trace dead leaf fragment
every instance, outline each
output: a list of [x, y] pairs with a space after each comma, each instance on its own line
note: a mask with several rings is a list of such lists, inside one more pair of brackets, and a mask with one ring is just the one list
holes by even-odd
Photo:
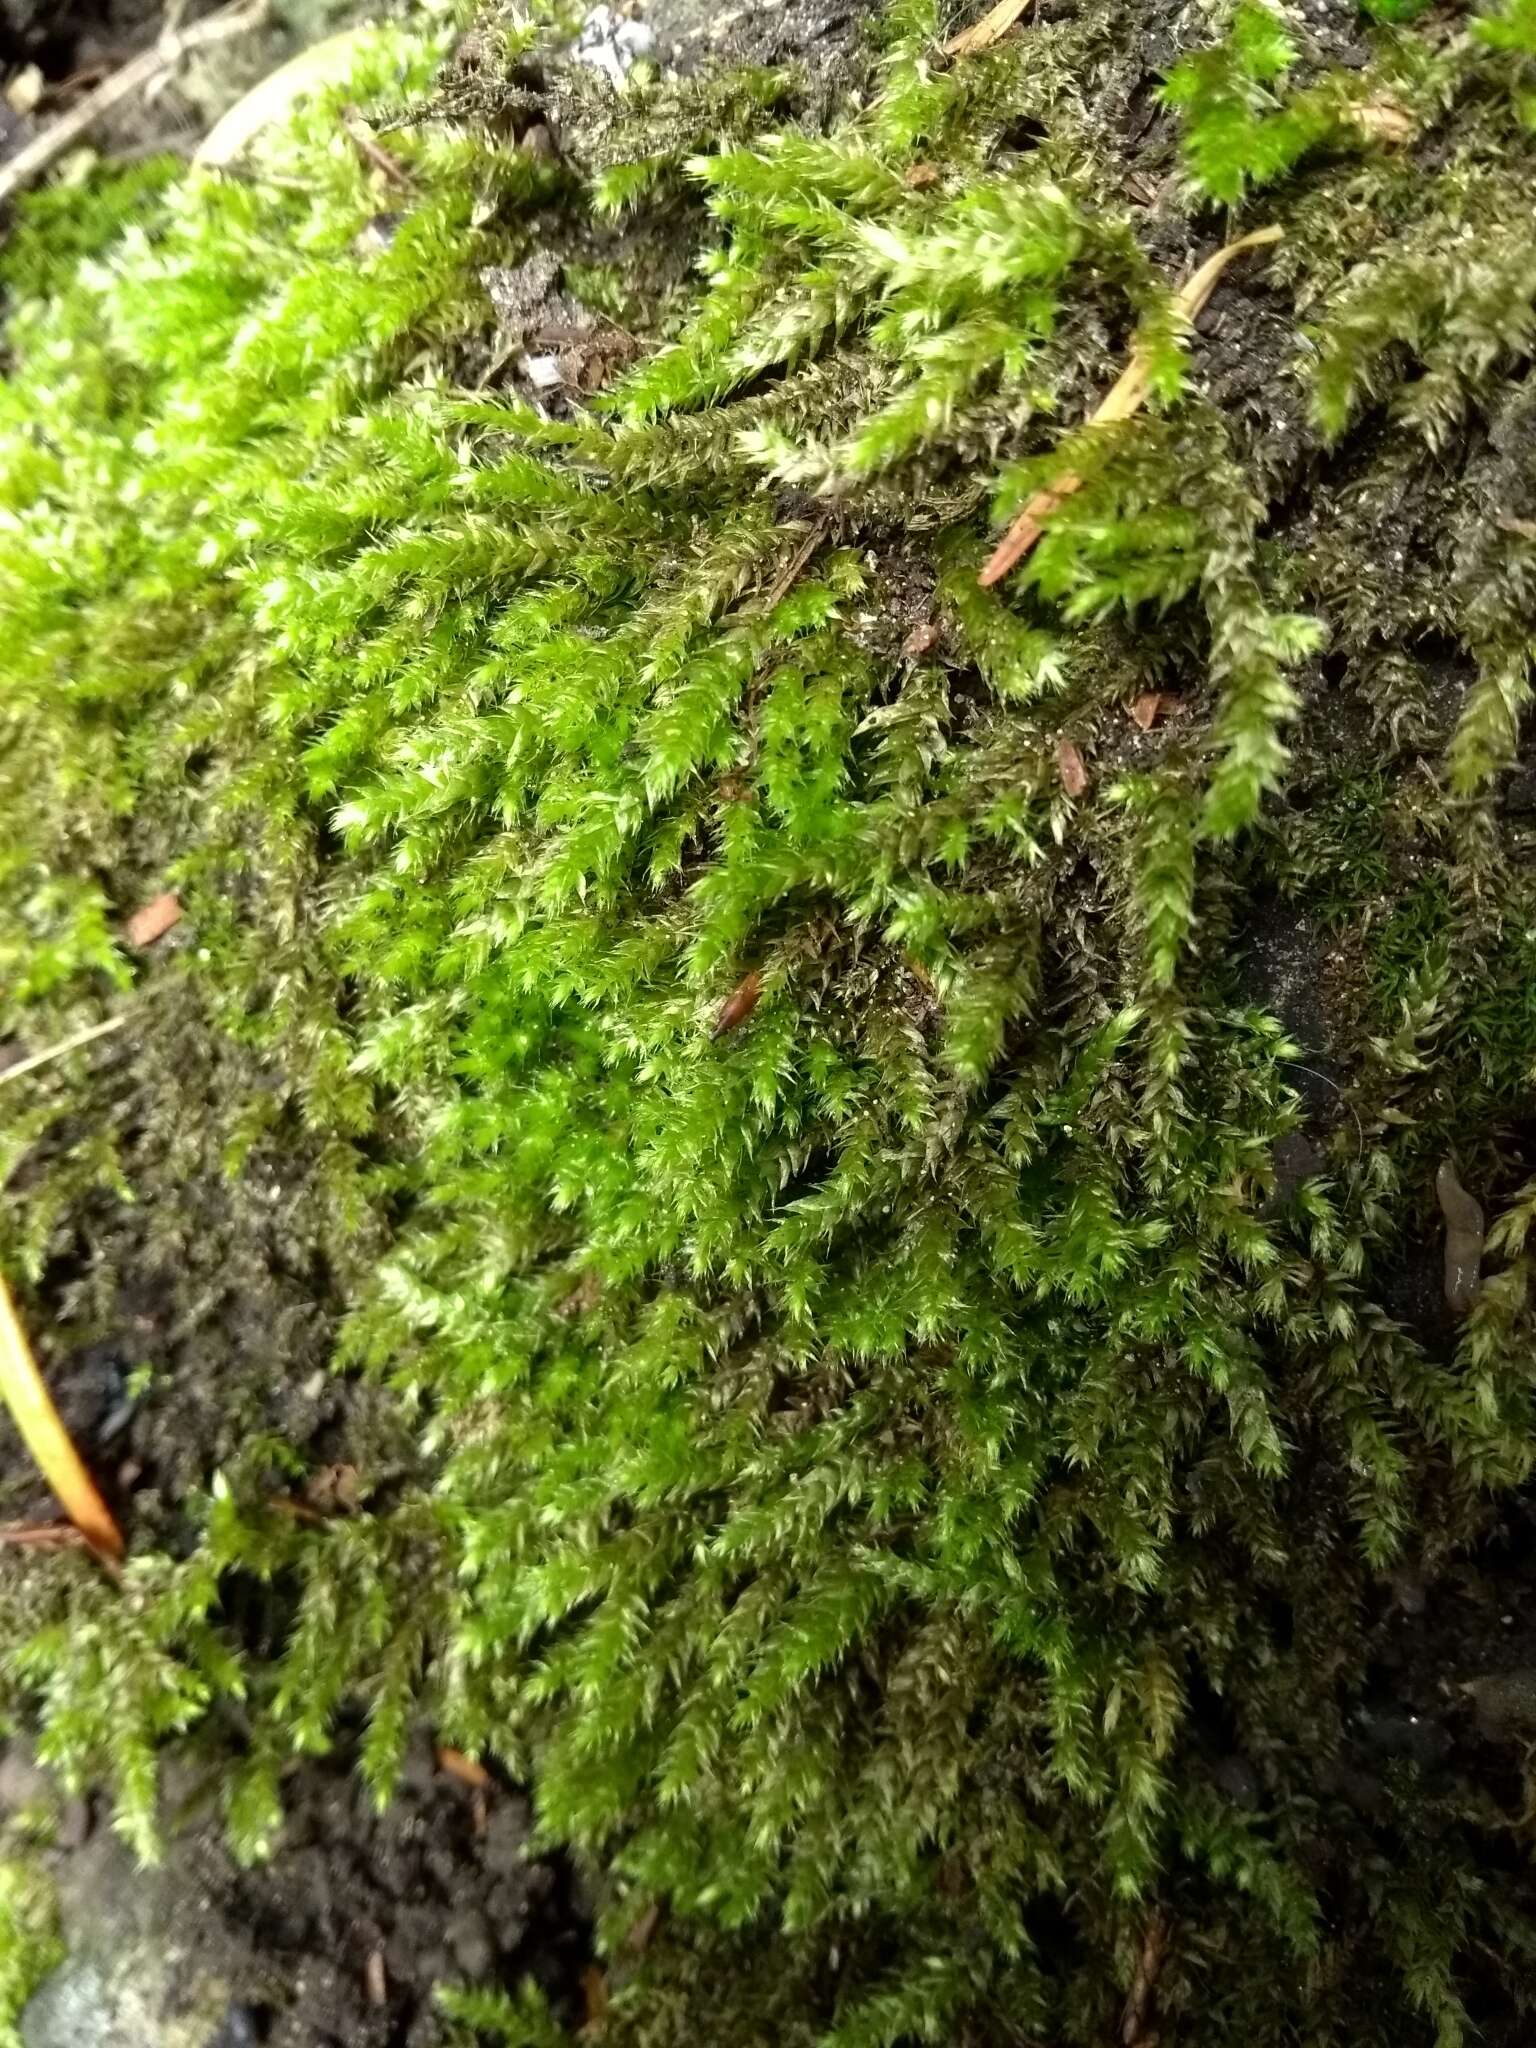
[[711, 1034], [712, 1038], [718, 1039], [733, 1032], [747, 1021], [762, 995], [762, 977], [759, 971], [751, 970], [741, 980], [722, 1006]]
[[1354, 123], [1372, 139], [1394, 147], [1404, 145], [1413, 138], [1415, 131], [1414, 119], [1399, 102], [1385, 94], [1376, 94], [1350, 109]]
[[[1031, 551], [1043, 532], [1043, 521], [1082, 485], [1082, 477], [1068, 470], [1028, 500], [978, 574], [978, 584], [987, 588], [1002, 580]], [[1207, 302], [1222, 273], [1235, 257], [1247, 250], [1279, 241], [1283, 232], [1277, 225], [1256, 230], [1219, 249], [1193, 272], [1177, 293], [1175, 305], [1186, 321], [1193, 321]], [[1091, 417], [1089, 426], [1114, 424], [1129, 419], [1142, 407], [1150, 381], [1150, 363], [1144, 351], [1137, 347], [1124, 371]]]
[[1164, 692], [1146, 692], [1138, 695], [1130, 704], [1130, 716], [1138, 728], [1144, 732], [1152, 730], [1164, 713], [1171, 709], [1174, 700]]
[[1162, 187], [1162, 182], [1142, 171], [1134, 169], [1127, 173], [1122, 182], [1122, 188], [1135, 205], [1145, 207], [1151, 206], [1156, 200]]
[[456, 1748], [441, 1745], [436, 1752], [437, 1765], [445, 1773], [470, 1789], [483, 1792], [490, 1789], [493, 1782], [489, 1773], [479, 1762]]
[[1074, 800], [1083, 796], [1089, 785], [1089, 778], [1080, 750], [1072, 741], [1063, 739], [1057, 745], [1057, 762], [1059, 777], [1065, 793]]
[[919, 190], [929, 188], [939, 181], [941, 174], [937, 166], [929, 162], [921, 161], [908, 167], [903, 176], [903, 183], [909, 190]]
[[365, 1968], [365, 1985], [368, 2001], [372, 2006], [382, 2008], [388, 2003], [388, 1988], [385, 1959], [382, 1951], [375, 1949], [368, 1956]]
[[996, 4], [971, 27], [959, 33], [944, 45], [945, 54], [954, 57], [963, 57], [978, 54], [998, 42], [1021, 17], [1029, 5], [1031, 0], [998, 0]]
[[603, 1971], [596, 1963], [587, 1965], [582, 1974], [581, 1981], [585, 2025], [590, 2026], [600, 2023], [606, 2016], [609, 2004], [607, 1980]]
[[325, 1514], [343, 1514], [353, 1512], [359, 1504], [361, 1483], [357, 1467], [346, 1463], [335, 1463], [318, 1468], [306, 1481], [303, 1490], [303, 1499], [312, 1509]]
[[939, 643], [941, 636], [940, 628], [934, 620], [921, 621], [913, 627], [902, 644], [901, 653], [906, 659], [918, 659], [932, 651]]
[[126, 921], [125, 934], [130, 944], [145, 949], [157, 941], [182, 920], [183, 912], [179, 896], [174, 892], [164, 892], [139, 908]]

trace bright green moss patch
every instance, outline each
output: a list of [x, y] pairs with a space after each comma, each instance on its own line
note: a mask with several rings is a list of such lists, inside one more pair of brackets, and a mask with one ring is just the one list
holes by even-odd
[[57, 1937], [56, 1914], [46, 1880], [22, 1860], [0, 1860], [0, 2042], [7, 2048], [19, 2048], [20, 2038], [15, 2025], [29, 1997], [59, 1960], [62, 1952]]
[[[1536, 279], [1507, 211], [1533, 166], [1501, 46], [1384, 31], [1370, 70], [1299, 85], [1275, 17], [1245, 6], [1221, 39], [1174, 62], [1161, 127], [1125, 120], [1120, 83], [1165, 26], [1156, 7], [1068, 12], [966, 65], [936, 61], [937, 24], [911, 4], [890, 21], [877, 90], [823, 133], [762, 77], [612, 101], [568, 84], [561, 163], [465, 121], [391, 132], [416, 187], [383, 233], [365, 171], [323, 107], [301, 122], [271, 182], [191, 179], [49, 295], [15, 305], [0, 410], [0, 578], [12, 656], [2, 720], [4, 1025], [38, 1038], [134, 979], [139, 1033], [180, 974], [264, 1074], [227, 1108], [232, 1168], [260, 1141], [301, 1143], [350, 1312], [342, 1348], [418, 1422], [430, 1468], [326, 1529], [272, 1511], [273, 1447], [253, 1443], [212, 1491], [192, 1555], [139, 1557], [122, 1600], [64, 1562], [16, 1574], [15, 1606], [45, 1620], [8, 1662], [66, 1764], [112, 1772], [128, 1830], [149, 1844], [154, 1740], [234, 1695], [251, 1717], [230, 1814], [247, 1850], [272, 1840], [284, 1761], [362, 1705], [368, 1777], [385, 1797], [414, 1713], [536, 1778], [544, 1828], [606, 1870], [609, 1942], [659, 1899], [670, 1927], [603, 2025], [617, 2039], [1106, 2040], [1154, 1909], [1174, 1927], [1159, 2008], [1183, 2041], [1456, 2042], [1528, 2008], [1536, 1900], [1471, 1751], [1437, 1772], [1368, 1748], [1393, 1569], [1439, 1570], [1514, 1513], [1536, 1452], [1527, 1253], [1512, 1221], [1467, 1325], [1413, 1319], [1397, 1281], [1437, 1261], [1433, 1169], [1449, 1144], [1495, 1218], [1529, 1178], [1531, 835], [1514, 807], [1529, 648], [1523, 368]], [[497, 340], [480, 273], [551, 251], [578, 302], [627, 326], [624, 363], [542, 407]], [[110, 1090], [81, 1128], [64, 1074], [5, 1110], [7, 1160], [46, 1137], [52, 1166], [14, 1205], [20, 1262], [45, 1272], [57, 1177], [115, 1156]], [[1286, 241], [1234, 268], [1195, 336], [1170, 299], [1242, 196]], [[175, 964], [125, 962], [116, 916], [175, 879], [196, 941]], [[1010, 583], [975, 582], [999, 523], [1068, 470], [1082, 480]], [[219, 1606], [236, 1574], [284, 1589], [293, 1622], [274, 1655], [252, 1655]], [[1082, 425], [1139, 333], [1155, 355], [1153, 406], [1110, 433]], [[424, 75], [430, 53], [391, 36], [353, 98]], [[1350, 113], [1390, 88], [1425, 157]], [[700, 249], [688, 303], [634, 252]], [[761, 993], [735, 1029], [717, 1027], [749, 975]]]

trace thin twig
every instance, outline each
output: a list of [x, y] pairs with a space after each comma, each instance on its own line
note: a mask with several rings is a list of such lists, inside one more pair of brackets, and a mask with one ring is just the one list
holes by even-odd
[[360, 109], [350, 104], [343, 111], [343, 126], [363, 161], [382, 175], [387, 181], [406, 191], [413, 189], [412, 177], [399, 160], [378, 142]]
[[56, 1044], [22, 1060], [0, 1072], [0, 1088], [75, 1050], [121, 1029], [128, 1020], [126, 1015], [120, 1015], [80, 1030]]
[[1168, 1948], [1169, 1929], [1166, 1917], [1159, 1909], [1153, 1911], [1143, 1936], [1132, 1982], [1121, 2017], [1119, 2039], [1123, 2048], [1148, 2048], [1154, 2037], [1148, 2025], [1153, 1998]]
[[76, 105], [40, 133], [0, 169], [0, 206], [6, 203], [40, 176], [53, 162], [115, 106], [162, 75], [173, 70], [185, 54], [258, 27], [268, 14], [268, 0], [240, 0], [186, 27], [167, 28], [151, 46], [114, 71]]
[[944, 45], [945, 54], [955, 58], [978, 54], [998, 42], [1019, 19], [1031, 4], [1031, 0], [997, 0], [997, 4], [969, 28], [959, 33]]
[[84, 1535], [72, 1522], [27, 1524], [15, 1523], [0, 1527], [0, 1546], [39, 1550], [86, 1549], [90, 1547]]
[[[979, 584], [986, 588], [999, 582], [1029, 553], [1044, 531], [1044, 520], [1083, 484], [1082, 476], [1066, 471], [1029, 499], [977, 576]], [[1214, 252], [1186, 281], [1175, 297], [1175, 309], [1189, 322], [1202, 310], [1227, 265], [1242, 252], [1279, 241], [1283, 231], [1276, 225], [1255, 230]], [[1142, 406], [1150, 383], [1151, 365], [1147, 351], [1137, 346], [1125, 370], [1087, 423], [1089, 427], [1119, 423], [1132, 417]]]
[[810, 532], [803, 543], [778, 576], [765, 597], [762, 608], [766, 612], [771, 612], [788, 593], [826, 538], [830, 529], [830, 522], [822, 519]]

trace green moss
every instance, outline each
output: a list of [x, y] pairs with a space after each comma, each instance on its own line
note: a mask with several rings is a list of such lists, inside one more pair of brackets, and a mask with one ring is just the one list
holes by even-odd
[[0, 2043], [5, 2048], [21, 2048], [16, 2023], [31, 1994], [63, 1957], [58, 1938], [56, 1911], [48, 1879], [29, 1863], [9, 1857], [0, 1860]]
[[[291, 1115], [369, 1256], [349, 1268], [345, 1352], [419, 1418], [433, 1479], [323, 1531], [271, 1510], [270, 1445], [231, 1465], [191, 1557], [137, 1560], [120, 1604], [66, 1559], [27, 1571], [49, 1614], [7, 1662], [65, 1765], [113, 1772], [128, 1830], [148, 1847], [154, 1742], [231, 1694], [247, 1698], [252, 1742], [229, 1803], [244, 1848], [270, 1844], [284, 1756], [325, 1746], [344, 1704], [368, 1713], [367, 1773], [387, 1793], [410, 1713], [536, 1777], [544, 1828], [607, 1870], [610, 1948], [653, 1898], [676, 1922], [607, 2024], [637, 2045], [722, 2033], [862, 2047], [916, 2038], [1104, 2040], [1154, 1907], [1182, 1929], [1158, 1996], [1183, 2041], [1399, 2041], [1422, 2020], [1459, 2039], [1472, 1976], [1514, 2012], [1529, 1980], [1487, 1957], [1536, 1914], [1525, 1876], [1485, 1892], [1486, 1816], [1403, 1772], [1372, 1810], [1330, 1790], [1370, 1668], [1378, 1574], [1422, 1540], [1453, 1552], [1529, 1477], [1536, 1448], [1524, 1236], [1453, 1352], [1388, 1313], [1384, 1291], [1451, 1129], [1503, 1200], [1529, 1175], [1511, 1133], [1536, 1051], [1519, 930], [1536, 924], [1494, 808], [1524, 689], [1523, 540], [1482, 516], [1491, 484], [1453, 426], [1496, 405], [1529, 338], [1536, 274], [1495, 221], [1471, 295], [1446, 287], [1472, 210], [1530, 177], [1530, 145], [1492, 48], [1378, 60], [1448, 126], [1441, 168], [1417, 177], [1343, 114], [1381, 79], [1316, 81], [1299, 142], [1276, 35], [1256, 8], [1173, 72], [1194, 182], [1149, 223], [1124, 195], [1136, 137], [1106, 121], [1114, 40], [1101, 11], [1021, 35], [973, 66], [935, 62], [936, 21], [903, 8], [875, 91], [829, 131], [783, 123], [780, 82], [572, 93], [563, 167], [442, 122], [397, 132], [418, 189], [384, 248], [357, 242], [378, 203], [323, 108], [299, 123], [281, 184], [189, 181], [52, 299], [17, 309], [0, 409], [0, 573], [18, 649], [4, 720], [6, 1028], [56, 1030], [131, 978], [147, 1011], [177, 970], [125, 962], [114, 920], [152, 880], [184, 889], [201, 1000], [271, 1071], [230, 1114], [230, 1145]], [[462, 388], [497, 357], [478, 271], [550, 248], [585, 302], [615, 308], [599, 216], [627, 208], [625, 231], [696, 241], [702, 281], [686, 316], [642, 293], [645, 353], [587, 404]], [[1300, 1186], [1277, 1167], [1309, 1055], [1233, 966], [1277, 892], [1363, 957], [1373, 1019]], [[1238, 345], [1186, 333], [1170, 290], [1206, 242], [1196, 207], [1264, 187], [1284, 266], [1224, 282]], [[219, 1590], [236, 1572], [292, 1595], [287, 1646], [253, 1657], [220, 1621]], [[1079, 480], [1010, 584], [976, 582], [999, 523], [1068, 470]], [[1081, 426], [1136, 330], [1155, 352], [1154, 405], [1113, 434]], [[1436, 740], [1428, 694], [1394, 695], [1433, 632], [1481, 675]], [[57, 1074], [15, 1143], [79, 1099]], [[25, 1246], [41, 1271], [54, 1218], [36, 1189]], [[409, 46], [387, 37], [354, 98], [381, 87]], [[1253, 1799], [1229, 1796], [1215, 1761], [1253, 1756]]]

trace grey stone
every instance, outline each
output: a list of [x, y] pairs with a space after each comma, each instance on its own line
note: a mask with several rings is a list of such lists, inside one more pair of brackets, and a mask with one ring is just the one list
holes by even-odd
[[624, 18], [605, 4], [592, 10], [584, 20], [571, 53], [575, 60], [607, 77], [615, 87], [622, 86], [633, 64], [655, 52], [655, 36], [644, 22]]
[[58, 1798], [56, 1785], [49, 1773], [36, 1763], [29, 1748], [24, 1742], [16, 1741], [9, 1745], [0, 1759], [0, 1812], [15, 1814], [30, 1807], [53, 1806]]
[[206, 2048], [226, 2020], [231, 2006], [230, 1986], [200, 1955], [198, 1915], [184, 1895], [185, 1879], [141, 1869], [121, 1842], [105, 1831], [62, 1863], [58, 1872], [60, 1914], [68, 1956], [28, 2003], [19, 2021], [23, 2048]]

